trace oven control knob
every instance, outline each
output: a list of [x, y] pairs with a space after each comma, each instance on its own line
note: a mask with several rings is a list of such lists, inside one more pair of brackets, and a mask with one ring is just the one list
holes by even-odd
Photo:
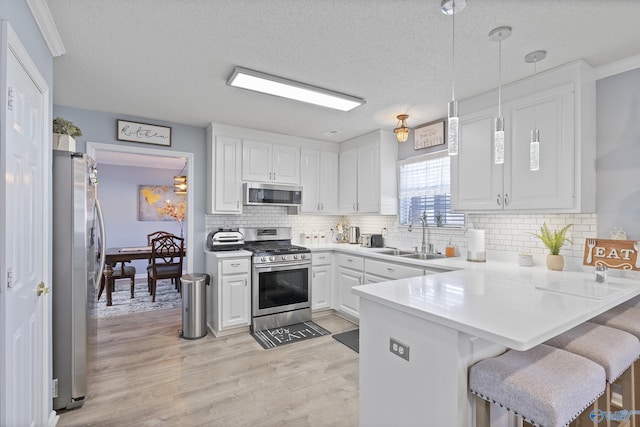
[[260, 261], [261, 259], [261, 262], [266, 262], [266, 257], [261, 257]]
[[306, 254], [300, 254], [300, 258], [302, 259], [306, 258]]
[[282, 255], [281, 259], [284, 260], [286, 260], [286, 256], [284, 255]]
[[272, 261], [276, 260], [275, 259], [275, 257], [273, 256], [269, 256], [269, 260]]
[[298, 259], [298, 255], [293, 255], [293, 259], [297, 259], [296, 260]]

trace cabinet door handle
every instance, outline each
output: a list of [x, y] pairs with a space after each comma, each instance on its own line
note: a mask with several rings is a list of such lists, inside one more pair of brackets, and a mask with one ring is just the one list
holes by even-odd
[[353, 259], [347, 259], [347, 262], [353, 262]]
[[316, 273], [317, 272], [313, 271], [312, 276], [312, 278], [315, 278], [316, 277]]
[[393, 268], [387, 267], [387, 270], [390, 272], [392, 272], [396, 270]]
[[361, 275], [358, 279], [359, 284], [362, 285], [362, 282], [363, 278]]
[[498, 206], [501, 206], [501, 196], [499, 193], [497, 196], [497, 201], [496, 199]]
[[353, 205], [353, 209], [355, 212], [356, 208], [356, 204], [354, 201]]
[[239, 201], [236, 201], [236, 207], [239, 208]]
[[323, 260], [326, 259], [326, 256], [318, 256], [318, 258]]
[[509, 204], [509, 195], [507, 194], [505, 194], [504, 198], [504, 202], [505, 206], [508, 206]]
[[320, 203], [320, 210], [324, 210], [323, 203]]
[[244, 286], [246, 287], [248, 283], [247, 279], [245, 277], [244, 282]]
[[356, 210], [359, 211], [359, 202], [356, 202]]
[[276, 175], [274, 171], [273, 176], [273, 181], [277, 180], [276, 179]]

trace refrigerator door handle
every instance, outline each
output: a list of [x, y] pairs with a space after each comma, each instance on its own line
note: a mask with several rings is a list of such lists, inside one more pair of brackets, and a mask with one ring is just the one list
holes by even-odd
[[94, 278], [94, 287], [96, 290], [99, 288], [102, 277], [106, 259], [106, 244], [105, 227], [104, 223], [103, 214], [99, 201], [96, 198], [95, 204], [100, 232], [101, 237], [100, 242], [101, 246], [100, 251], [100, 267], [96, 272]]

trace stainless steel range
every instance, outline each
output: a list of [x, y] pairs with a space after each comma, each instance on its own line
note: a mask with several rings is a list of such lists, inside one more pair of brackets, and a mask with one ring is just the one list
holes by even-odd
[[244, 249], [252, 252], [252, 331], [261, 330], [289, 325], [311, 320], [311, 279], [312, 275], [310, 250], [308, 248], [291, 244], [291, 227], [275, 227], [273, 228], [246, 228], [240, 230], [245, 239]]

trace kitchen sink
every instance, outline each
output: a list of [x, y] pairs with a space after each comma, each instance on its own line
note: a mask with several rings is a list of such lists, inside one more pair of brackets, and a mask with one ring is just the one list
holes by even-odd
[[427, 260], [443, 258], [446, 256], [442, 254], [425, 254], [413, 252], [405, 254], [398, 255], [403, 258], [407, 258], [423, 260]]
[[386, 255], [402, 256], [416, 254], [419, 254], [414, 251], [388, 248], [388, 249], [377, 251], [374, 253]]

